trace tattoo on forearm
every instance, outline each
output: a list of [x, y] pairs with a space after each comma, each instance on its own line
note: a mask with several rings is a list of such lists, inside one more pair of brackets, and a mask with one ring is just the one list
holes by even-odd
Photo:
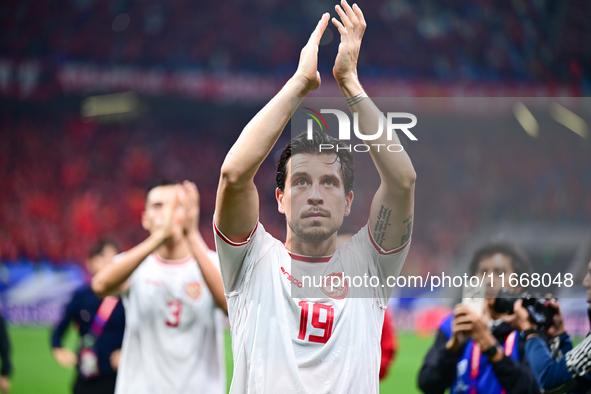
[[391, 226], [390, 220], [391, 212], [392, 214], [392, 209], [382, 205], [380, 209], [374, 229], [373, 235], [374, 234], [375, 241], [380, 247], [383, 244], [388, 226]]
[[413, 222], [413, 214], [412, 214], [402, 223], [407, 225], [407, 233], [401, 237], [401, 245], [404, 245], [410, 238], [412, 232]]
[[369, 96], [363, 92], [360, 93], [352, 97], [346, 99], [348, 106], [351, 106], [357, 104]]

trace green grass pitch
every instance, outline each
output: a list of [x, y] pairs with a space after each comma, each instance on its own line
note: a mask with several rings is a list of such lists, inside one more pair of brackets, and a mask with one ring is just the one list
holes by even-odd
[[[11, 394], [70, 394], [74, 376], [74, 371], [61, 368], [54, 360], [51, 354], [49, 337], [51, 331], [46, 327], [31, 327], [13, 326], [9, 328], [9, 333], [12, 344], [12, 358], [14, 366], [14, 374], [11, 380], [12, 386]], [[397, 358], [386, 380], [380, 384], [380, 393], [400, 393], [407, 394], [420, 393], [416, 386], [417, 374], [424, 356], [432, 342], [433, 338], [426, 338], [418, 337], [412, 334], [400, 334], [399, 339], [399, 348]], [[229, 332], [226, 332], [226, 360], [228, 375], [228, 389], [230, 383], [232, 371], [232, 362]], [[75, 350], [77, 340], [75, 334], [70, 330], [65, 339], [65, 345]]]

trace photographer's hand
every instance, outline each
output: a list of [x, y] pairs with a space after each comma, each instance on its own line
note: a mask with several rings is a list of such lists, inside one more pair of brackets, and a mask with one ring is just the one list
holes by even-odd
[[558, 302], [556, 299], [552, 298], [549, 305], [557, 311], [553, 317], [553, 324], [548, 328], [547, 333], [551, 339], [561, 335], [565, 333], [564, 322], [563, 317], [559, 308]]
[[462, 319], [456, 311], [458, 310], [459, 304], [454, 310], [454, 318], [452, 322], [452, 334], [446, 344], [446, 350], [453, 352], [456, 352], [466, 341], [466, 336], [465, 331], [471, 329], [471, 326], [465, 324]]
[[[480, 316], [470, 307], [463, 304], [458, 304], [454, 310], [454, 319], [452, 323], [452, 331], [455, 336], [469, 336], [480, 345], [481, 349], [486, 350], [498, 344], [497, 341], [488, 328], [486, 316]], [[494, 355], [490, 357], [491, 362], [495, 362], [499, 361], [503, 358], [503, 354], [501, 351], [497, 351]], [[454, 343], [451, 337], [446, 346], [447, 350], [451, 350], [450, 348]]]
[[[451, 337], [446, 343], [445, 347], [448, 351], [452, 352], [456, 352], [466, 341], [465, 336], [462, 332], [453, 332], [452, 336]], [[452, 326], [452, 331], [453, 331], [453, 327]]]
[[[471, 329], [467, 330], [466, 334], [470, 336], [474, 341], [478, 343], [483, 351], [491, 348], [497, 345], [497, 340], [493, 335], [488, 327], [487, 323], [489, 318], [487, 315], [480, 316], [470, 307], [466, 305], [460, 304], [455, 309], [456, 316], [459, 321], [466, 322], [466, 328], [471, 326]], [[503, 357], [502, 351], [498, 350], [489, 358], [491, 362], [499, 362]]]
[[505, 317], [505, 321], [509, 323], [516, 329], [522, 331], [530, 330], [534, 328], [534, 326], [529, 317], [529, 313], [522, 305], [522, 300], [517, 300], [514, 305], [514, 313]]

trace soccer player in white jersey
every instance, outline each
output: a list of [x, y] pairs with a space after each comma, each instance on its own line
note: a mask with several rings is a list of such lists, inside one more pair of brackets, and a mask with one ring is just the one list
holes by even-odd
[[116, 257], [115, 262], [98, 272], [92, 280], [92, 289], [101, 297], [115, 293], [121, 293], [126, 315], [126, 323], [115, 394], [183, 394], [196, 393], [221, 394], [226, 392], [225, 367], [223, 356], [223, 315], [220, 310], [226, 312], [226, 304], [221, 277], [215, 252], [209, 251], [198, 229], [199, 213], [198, 191], [193, 183], [185, 181], [182, 185], [165, 182], [149, 190], [142, 218], [142, 226], [150, 232], [150, 236], [140, 244]]
[[[383, 284], [388, 276], [398, 276], [408, 251], [412, 226], [415, 172], [406, 152], [369, 151], [382, 181], [372, 201], [368, 223], [347, 243], [336, 250], [335, 243], [338, 229], [350, 211], [353, 198], [352, 155], [346, 149], [319, 154], [318, 144], [338, 142], [323, 133], [314, 132], [312, 142], [304, 134], [292, 140], [284, 151], [278, 164], [276, 197], [279, 211], [287, 217], [287, 235], [285, 244], [271, 236], [258, 221], [259, 201], [254, 179], [257, 170], [274, 146], [292, 113], [292, 97], [299, 104], [310, 90], [318, 89], [321, 81], [317, 68], [318, 45], [330, 17], [324, 14], [301, 53], [297, 71], [281, 90], [247, 125], [225, 159], [222, 167], [214, 217], [217, 247], [228, 305], [231, 328], [234, 365], [231, 393], [377, 393], [380, 362], [380, 338], [384, 313], [392, 288], [387, 286], [367, 290], [368, 297], [348, 297], [346, 286], [321, 298], [291, 298], [291, 284], [301, 282], [300, 274], [314, 267], [327, 276], [344, 273], [377, 275]], [[374, 135], [378, 127], [378, 110], [364, 92], [357, 75], [356, 64], [366, 23], [358, 5], [351, 7], [343, 0], [336, 10], [340, 18], [331, 20], [342, 36], [333, 72], [351, 111], [359, 113], [360, 132]], [[396, 135], [388, 142], [385, 131], [379, 139], [367, 142], [373, 144], [400, 143]]]

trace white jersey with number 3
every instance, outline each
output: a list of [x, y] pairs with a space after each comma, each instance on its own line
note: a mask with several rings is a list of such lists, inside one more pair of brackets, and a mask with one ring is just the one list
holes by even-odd
[[392, 288], [386, 285], [366, 290], [366, 297], [352, 298], [351, 293], [333, 294], [324, 298], [291, 298], [292, 283], [302, 280], [302, 276], [312, 272], [321, 272], [323, 276], [344, 273], [362, 277], [366, 274], [375, 276], [385, 283], [388, 276], [394, 277], [399, 274], [409, 249], [410, 239], [399, 248], [386, 252], [375, 243], [366, 225], [347, 243], [342, 246], [331, 256], [311, 258], [290, 254], [283, 244], [272, 236], [258, 223], [248, 240], [242, 243], [233, 243], [216, 228], [216, 243], [228, 304], [232, 338], [234, 373], [230, 394], [258, 393], [307, 393], [311, 394], [332, 393], [377, 393], [381, 352], [380, 343], [384, 313]]
[[[153, 253], [144, 260], [132, 275], [129, 290], [122, 295], [126, 316], [126, 324], [115, 394], [192, 394], [196, 393], [221, 394], [226, 392], [225, 369], [223, 354], [223, 313], [216, 308], [211, 294], [202, 276], [197, 263], [191, 256], [179, 262], [164, 260]], [[210, 256], [214, 264], [218, 264], [217, 255], [211, 251]]]

